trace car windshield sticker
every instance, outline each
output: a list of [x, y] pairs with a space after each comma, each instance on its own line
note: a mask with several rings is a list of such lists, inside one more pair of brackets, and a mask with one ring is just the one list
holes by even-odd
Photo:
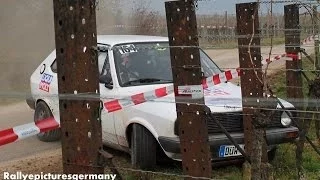
[[53, 76], [45, 73], [42, 75], [41, 81], [39, 85], [39, 89], [43, 91], [48, 92], [50, 91], [50, 85], [53, 79]]
[[229, 95], [231, 94], [223, 90], [219, 89], [204, 89], [204, 95], [207, 96], [220, 96], [218, 95], [222, 96], [225, 95]]
[[129, 45], [125, 45], [119, 46], [119, 50], [120, 54], [133, 53], [138, 52], [136, 47], [132, 44], [127, 44]]
[[178, 87], [177, 91], [176, 96], [190, 96], [194, 99], [202, 98], [203, 96], [203, 89], [202, 85], [189, 85], [187, 86], [178, 86]]

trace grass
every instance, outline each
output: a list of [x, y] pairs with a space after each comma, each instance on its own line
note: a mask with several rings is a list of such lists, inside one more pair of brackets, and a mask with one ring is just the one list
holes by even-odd
[[[296, 164], [295, 149], [296, 149], [294, 144], [284, 144], [280, 146], [273, 164], [275, 176], [279, 179], [296, 179], [296, 168], [295, 170]], [[303, 165], [304, 169], [307, 179], [320, 179], [320, 157], [309, 144], [305, 143], [305, 149], [303, 155]], [[286, 71], [280, 71], [272, 75], [270, 79], [270, 83], [276, 95], [281, 98], [286, 98]], [[303, 57], [302, 62], [302, 66], [304, 70], [313, 70], [313, 64]], [[316, 145], [316, 139], [314, 123], [312, 123], [310, 131], [308, 135]], [[307, 80], [303, 77], [303, 92], [305, 98], [308, 94], [308, 85]], [[315, 76], [311, 71], [306, 72], [307, 77], [312, 80]]]
[[[270, 85], [271, 84], [276, 95], [281, 98], [286, 98], [286, 74], [285, 69], [281, 70], [271, 75], [273, 76], [268, 78], [271, 80], [270, 81]], [[302, 68], [305, 70], [314, 70], [313, 64], [305, 58], [303, 58], [302, 62]], [[308, 94], [308, 84], [306, 79], [304, 77], [303, 79], [303, 93], [306, 98]], [[306, 71], [308, 72], [305, 72], [308, 78], [311, 79], [311, 80], [315, 78], [315, 74], [314, 74], [310, 71]]]
[[[275, 45], [284, 44], [285, 42], [285, 38], [283, 37], [274, 37], [273, 40], [273, 45]], [[262, 46], [270, 46], [271, 42], [271, 39], [269, 38], [262, 38], [261, 43]]]

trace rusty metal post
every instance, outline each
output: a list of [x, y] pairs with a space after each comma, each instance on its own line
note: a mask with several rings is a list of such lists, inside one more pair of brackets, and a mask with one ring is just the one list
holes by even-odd
[[[261, 178], [266, 170], [266, 165], [261, 163], [267, 163], [267, 146], [263, 136], [266, 134], [261, 123], [261, 113], [258, 108], [261, 106], [260, 102], [263, 97], [263, 85], [261, 55], [259, 23], [259, 18], [258, 14], [259, 7], [259, 3], [243, 3], [236, 5], [237, 21], [237, 32], [240, 38], [238, 38], [239, 56], [239, 61], [241, 72], [241, 87], [242, 95], [243, 115], [243, 119], [245, 150], [251, 161], [251, 166], [247, 161], [243, 167], [243, 179]], [[254, 128], [253, 123], [258, 126]], [[260, 151], [263, 155], [260, 156]]]
[[[287, 98], [299, 99], [303, 98], [302, 87], [302, 76], [300, 71], [302, 67], [302, 61], [298, 60], [300, 49], [300, 43], [299, 10], [299, 4], [293, 4], [284, 6], [285, 22], [285, 48], [286, 54], [290, 55], [294, 59], [286, 61], [286, 70], [287, 68], [286, 74], [287, 82], [286, 80], [287, 90]], [[297, 103], [299, 101], [294, 100], [294, 104], [298, 108], [302, 106]]]
[[[302, 75], [301, 71], [302, 65], [302, 61], [298, 60], [298, 56], [297, 56], [300, 51], [300, 47], [299, 14], [299, 4], [288, 5], [284, 6], [285, 22], [285, 47], [286, 53], [291, 55], [294, 59], [286, 61], [286, 76], [287, 94], [287, 98], [294, 99], [293, 104], [298, 110], [303, 108], [301, 101], [303, 97], [302, 84]], [[303, 176], [302, 159], [302, 155], [304, 147], [305, 138], [304, 133], [303, 121], [298, 117], [302, 117], [300, 113], [296, 113], [294, 118], [294, 122], [298, 122], [298, 126], [300, 131], [299, 134], [299, 140], [297, 143], [296, 153], [296, 157], [297, 173], [299, 178]]]
[[[102, 148], [101, 121], [100, 120], [100, 101], [91, 99], [74, 99], [79, 95], [91, 95], [99, 98], [98, 65], [97, 58], [90, 49], [97, 45], [96, 28], [96, 22], [95, 1], [65, 0], [53, 0], [54, 6], [54, 13], [55, 35], [57, 61], [58, 79], [58, 88], [60, 96], [59, 102], [60, 112], [60, 118], [62, 134], [62, 147], [63, 169], [64, 173], [72, 174], [83, 173], [92, 173], [99, 174], [104, 172], [104, 167], [99, 165], [100, 156], [98, 151]], [[60, 98], [64, 95], [72, 95], [75, 97], [72, 99]]]
[[[206, 124], [206, 118], [204, 106], [203, 90], [201, 83], [203, 78], [201, 70], [199, 45], [195, 10], [195, 5], [193, 0], [187, 0], [185, 1], [173, 1], [165, 3], [168, 31], [169, 43], [171, 47], [170, 50], [174, 87], [176, 91], [176, 102], [180, 101], [180, 103], [176, 103], [177, 119], [179, 126], [180, 147], [182, 155], [182, 162], [184, 174], [199, 177], [211, 177], [211, 155], [208, 140], [208, 132]], [[193, 96], [189, 98], [186, 96], [189, 92]]]
[[262, 80], [261, 61], [261, 50], [260, 45], [259, 30], [258, 7], [258, 3], [244, 3], [236, 5], [237, 21], [237, 34], [242, 37], [238, 38], [240, 68], [241, 70], [241, 88], [242, 92], [243, 114], [244, 131], [246, 152], [250, 157], [252, 150], [252, 137], [253, 127], [252, 123], [254, 110], [249, 107], [252, 107], [254, 97], [255, 98], [261, 98], [263, 90], [263, 84], [259, 81]]

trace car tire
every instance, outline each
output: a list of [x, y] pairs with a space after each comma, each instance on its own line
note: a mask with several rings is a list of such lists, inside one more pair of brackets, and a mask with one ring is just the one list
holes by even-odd
[[134, 168], [138, 168], [146, 170], [147, 169], [153, 169], [156, 165], [156, 155], [157, 155], [156, 151], [157, 143], [154, 137], [146, 128], [139, 124], [133, 124], [131, 138], [131, 159], [132, 165]]
[[[53, 116], [51, 111], [50, 109], [44, 101], [41, 101], [36, 104], [36, 106], [34, 116], [34, 121], [35, 123], [42, 120]], [[38, 133], [37, 136], [40, 141], [47, 142], [51, 142], [60, 140], [61, 134], [61, 130], [60, 128], [58, 129], [52, 130], [45, 132]]]
[[274, 160], [276, 155], [277, 148], [272, 148], [268, 153], [268, 161], [270, 162]]

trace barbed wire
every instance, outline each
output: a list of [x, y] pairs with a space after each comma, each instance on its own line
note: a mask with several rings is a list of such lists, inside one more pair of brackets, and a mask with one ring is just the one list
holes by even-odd
[[[185, 102], [185, 100], [180, 100], [179, 98], [175, 99], [174, 97], [163, 97], [159, 99], [147, 99], [144, 103], [150, 102], [155, 103], [162, 103], [179, 104], [202, 105], [206, 105], [213, 108], [226, 108], [230, 110], [234, 109], [237, 113], [245, 106], [239, 105], [231, 105], [234, 103], [238, 103], [242, 104], [243, 101], [246, 100], [246, 105], [251, 106], [254, 110], [258, 109], [262, 110], [283, 111], [283, 108], [269, 109], [271, 108], [258, 107], [256, 106], [260, 106], [256, 99], [263, 99], [263, 97], [253, 98], [235, 98], [221, 97], [211, 98], [215, 96], [209, 96], [204, 99], [208, 102], [204, 104], [198, 103], [193, 103]], [[128, 102], [132, 101], [132, 98], [127, 96], [107, 96], [95, 94], [87, 93], [83, 93], [74, 95], [76, 94], [42, 95], [33, 95], [33, 97], [42, 97], [42, 98], [62, 100], [77, 100], [100, 101], [110, 101], [116, 99], [122, 101], [128, 101]], [[285, 98], [285, 102], [286, 101], [291, 104], [291, 103], [299, 105], [293, 108], [301, 108], [305, 107], [308, 103], [314, 107], [318, 107], [317, 103], [320, 104], [320, 99], [293, 98]], [[11, 92], [9, 93], [0, 93], [0, 98], [19, 98], [17, 99], [23, 98], [32, 97], [32, 96], [25, 93], [16, 92], [16, 93]], [[291, 106], [287, 107], [290, 111], [302, 113], [311, 113], [320, 114], [320, 112], [318, 111], [294, 110], [293, 111]], [[300, 88], [302, 87], [287, 86], [293, 88]], [[221, 105], [222, 101], [226, 105]], [[225, 113], [232, 113], [231, 111]], [[227, 104], [230, 103], [230, 105]]]
[[[100, 27], [103, 29], [107, 29], [122, 28], [128, 29], [135, 28], [144, 28], [157, 29], [164, 30], [162, 29], [167, 29], [167, 27], [165, 24], [161, 26], [157, 25], [153, 25], [151, 24], [149, 25], [140, 26], [136, 25], [120, 25], [104, 26]], [[222, 30], [230, 30], [235, 31], [237, 27], [233, 26], [227, 26], [213, 25], [205, 24], [207, 25], [198, 24], [196, 28], [202, 30], [200, 29], [215, 30], [213, 29]], [[313, 28], [313, 26], [304, 25], [300, 25], [300, 28], [294, 28], [296, 29], [289, 28], [291, 29], [285, 28], [274, 28], [272, 31], [295, 31], [299, 32], [304, 30], [306, 28]], [[267, 30], [271, 31], [271, 26], [270, 28], [260, 28], [257, 30]]]
[[290, 3], [305, 4], [318, 4], [320, 3], [316, 0], [310, 0], [307, 2], [303, 2], [300, 0], [274, 0], [273, 2], [267, 1], [260, 1], [257, 3], [264, 4], [271, 4], [269, 3], [277, 4], [282, 3], [280, 4], [285, 3]]

